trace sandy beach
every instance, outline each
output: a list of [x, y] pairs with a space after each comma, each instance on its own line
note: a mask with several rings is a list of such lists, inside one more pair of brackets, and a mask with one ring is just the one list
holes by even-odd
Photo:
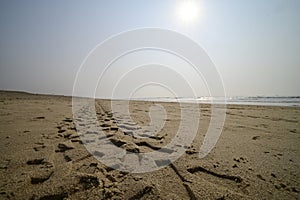
[[[135, 174], [120, 171], [106, 166], [88, 152], [76, 130], [73, 118], [71, 97], [31, 94], [19, 92], [10, 92], [0, 91], [0, 199], [153, 199], [300, 199], [300, 107], [286, 107], [231, 105], [227, 105], [226, 119], [222, 134], [213, 150], [203, 160], [198, 157], [199, 150], [210, 121], [210, 105], [198, 104], [201, 111], [199, 130], [196, 137], [183, 155], [173, 163], [157, 171]], [[168, 117], [163, 128], [157, 135], [147, 138], [135, 138], [128, 132], [121, 131], [116, 125], [116, 121], [120, 116], [116, 117], [110, 110], [110, 100], [97, 100], [95, 106], [99, 123], [111, 141], [118, 146], [128, 151], [141, 152], [149, 152], [159, 149], [170, 142], [179, 125], [180, 113], [178, 103], [159, 103], [165, 108]], [[143, 101], [131, 101], [130, 106], [132, 118], [138, 125], [146, 125], [150, 123], [149, 113], [149, 107], [156, 103]]]

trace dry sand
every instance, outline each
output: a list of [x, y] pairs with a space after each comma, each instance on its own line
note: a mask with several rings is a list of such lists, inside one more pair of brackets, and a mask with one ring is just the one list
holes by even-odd
[[[72, 116], [72, 101], [70, 97], [44, 95], [35, 95], [17, 92], [0, 92], [0, 199], [300, 199], [300, 108], [282, 107], [244, 106], [227, 106], [227, 114], [223, 132], [217, 144], [207, 157], [199, 160], [198, 152], [210, 120], [210, 105], [199, 105], [201, 112], [201, 126], [193, 143], [177, 161], [168, 166], [156, 171], [142, 174], [135, 174], [123, 172], [107, 167], [92, 156], [86, 149], [76, 131]], [[101, 124], [107, 126], [105, 131], [115, 143], [125, 149], [143, 152], [148, 152], [165, 145], [177, 130], [180, 117], [179, 106], [174, 103], [161, 103], [165, 108], [168, 114], [165, 126], [156, 137], [141, 139], [134, 138], [129, 134], [113, 128], [117, 119], [110, 113], [110, 101], [99, 100], [96, 104], [98, 119]], [[137, 124], [144, 125], [150, 123], [148, 112], [152, 102], [141, 102], [135, 101], [130, 104], [133, 118]]]

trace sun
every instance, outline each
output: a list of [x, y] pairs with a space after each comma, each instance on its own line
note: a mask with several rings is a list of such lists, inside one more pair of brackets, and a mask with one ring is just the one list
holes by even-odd
[[192, 23], [196, 21], [199, 15], [199, 12], [197, 2], [194, 0], [182, 0], [178, 3], [177, 7], [176, 14], [179, 20], [184, 23]]

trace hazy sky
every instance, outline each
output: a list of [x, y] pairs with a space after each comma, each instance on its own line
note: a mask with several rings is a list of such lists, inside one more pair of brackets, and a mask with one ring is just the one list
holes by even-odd
[[249, 1], [231, 0], [217, 0], [197, 1], [199, 15], [193, 23], [185, 24], [179, 21], [176, 15], [176, 9], [179, 1], [169, 0], [143, 0], [71, 1], [52, 0], [47, 1], [29, 0], [25, 1], [1, 0], [0, 6], [0, 89], [21, 90], [39, 93], [72, 94], [73, 82], [80, 65], [91, 49], [110, 36], [126, 30], [145, 27], [156, 27], [170, 29], [186, 35], [201, 45], [215, 64], [223, 79], [226, 95], [287, 95], [300, 96], [300, 0], [253, 0]]

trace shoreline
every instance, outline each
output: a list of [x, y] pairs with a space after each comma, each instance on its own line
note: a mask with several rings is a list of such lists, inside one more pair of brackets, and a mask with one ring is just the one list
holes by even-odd
[[[181, 101], [170, 100], [163, 101], [158, 98], [157, 99], [157, 100], [149, 98], [150, 99], [116, 99], [102, 98], [82, 97], [73, 96], [69, 95], [51, 94], [44, 94], [34, 93], [23, 91], [4, 90], [0, 90], [0, 93], [14, 93], [22, 95], [22, 94], [26, 95], [41, 96], [58, 97], [71, 98], [94, 99], [98, 101], [98, 100], [111, 101], [130, 101], [143, 102], [147, 102], [176, 103], [182, 103], [189, 104], [189, 103], [205, 105], [219, 105], [227, 107], [230, 106], [257, 106], [278, 107], [282, 107], [299, 108], [300, 104], [294, 105], [289, 105], [286, 103], [273, 103], [269, 102], [265, 103], [249, 102], [231, 102], [225, 101], [226, 103], [225, 104], [215, 103], [214, 104], [205, 102], [197, 102], [197, 100], [184, 101], [184, 99]], [[286, 96], [284, 97], [291, 98], [300, 98], [300, 97], [296, 96]], [[250, 98], [252, 98], [251, 95]]]

